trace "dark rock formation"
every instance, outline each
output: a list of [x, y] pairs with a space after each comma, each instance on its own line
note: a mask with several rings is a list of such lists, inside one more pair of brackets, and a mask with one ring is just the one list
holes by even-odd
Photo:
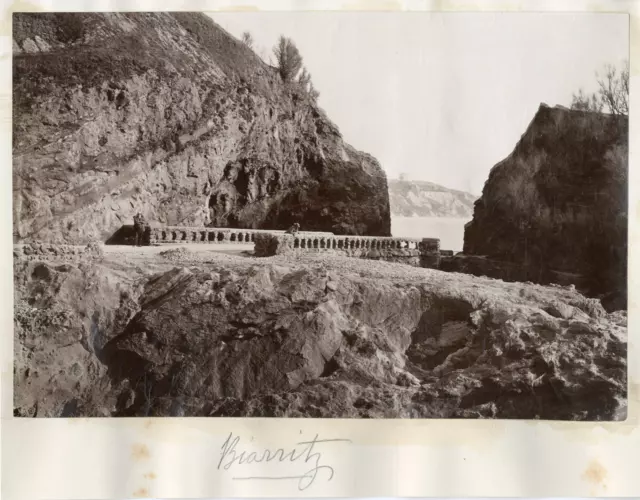
[[304, 230], [324, 230], [336, 233], [390, 235], [387, 178], [375, 159], [345, 144], [338, 130], [310, 98], [294, 85], [283, 85], [274, 69], [263, 63], [257, 55], [202, 14], [189, 13], [27, 14], [14, 15], [14, 91], [13, 100], [14, 150], [14, 237], [16, 241], [41, 240], [60, 243], [85, 243], [92, 239], [105, 240], [140, 211], [153, 224], [283, 229], [298, 221]]
[[510, 283], [395, 264], [335, 257], [318, 260], [275, 258], [202, 260], [194, 267], [184, 267], [198, 254], [182, 249], [182, 253], [146, 263], [142, 272], [140, 256], [128, 262], [126, 255], [112, 255], [100, 262], [58, 263], [55, 258], [16, 262], [15, 414], [25, 416], [228, 416], [490, 418], [605, 420], [626, 418], [626, 314], [607, 314], [596, 299], [586, 299], [575, 290]]
[[[523, 272], [532, 281], [553, 282], [552, 274], [559, 272], [575, 275], [585, 293], [602, 298], [609, 310], [626, 308], [628, 149], [628, 117], [548, 107], [542, 104], [533, 120], [510, 156], [493, 168], [485, 185], [481, 199], [476, 202], [473, 220], [465, 227], [464, 254], [487, 256], [491, 260], [517, 264], [525, 268]], [[501, 273], [487, 275], [505, 278]]]

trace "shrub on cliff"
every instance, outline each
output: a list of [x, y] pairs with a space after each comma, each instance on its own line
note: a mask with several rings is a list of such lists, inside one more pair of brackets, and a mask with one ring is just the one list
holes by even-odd
[[571, 108], [576, 110], [602, 112], [604, 110], [612, 114], [619, 115], [628, 115], [629, 83], [629, 64], [626, 60], [621, 69], [619, 71], [614, 65], [606, 65], [603, 75], [596, 73], [597, 83], [599, 88], [597, 92], [585, 94], [581, 88], [576, 95], [575, 93], [572, 99]]
[[84, 25], [81, 17], [73, 13], [56, 13], [57, 29], [56, 33], [59, 40], [66, 43], [70, 43], [80, 39], [84, 36]]
[[242, 42], [250, 48], [253, 48], [253, 38], [250, 32], [246, 31], [242, 33]]
[[315, 88], [311, 80], [311, 74], [307, 70], [307, 69], [303, 67], [302, 71], [298, 79], [298, 83], [303, 89], [311, 98], [315, 102], [319, 96], [319, 92]]

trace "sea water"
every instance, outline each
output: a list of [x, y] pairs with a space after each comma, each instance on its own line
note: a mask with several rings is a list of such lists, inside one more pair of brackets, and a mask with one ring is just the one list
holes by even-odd
[[472, 219], [470, 218], [434, 217], [411, 217], [393, 216], [391, 219], [391, 232], [394, 237], [428, 238], [440, 238], [440, 249], [447, 250], [462, 251], [464, 234], [464, 225]]

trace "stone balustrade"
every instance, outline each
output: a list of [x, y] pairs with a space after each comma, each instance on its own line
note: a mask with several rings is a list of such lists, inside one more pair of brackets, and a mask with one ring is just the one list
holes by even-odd
[[269, 233], [255, 235], [255, 243], [254, 254], [260, 257], [307, 252], [329, 252], [354, 257], [405, 263], [419, 267], [439, 268], [440, 262], [440, 256], [439, 239], [431, 238], [416, 239], [412, 238], [405, 238], [331, 235], [327, 236], [319, 234], [301, 233], [295, 235], [285, 234], [281, 235]]
[[439, 268], [441, 260], [440, 240], [436, 238], [405, 238], [341, 235], [337, 235], [327, 232], [299, 232], [294, 235], [288, 234], [283, 230], [271, 230], [174, 226], [149, 228], [147, 245], [168, 244], [223, 243], [254, 244], [254, 254], [259, 257], [304, 252], [329, 252], [354, 257], [403, 263], [419, 267]]
[[[225, 228], [191, 227], [175, 226], [169, 226], [165, 227], [155, 227], [150, 229], [149, 238], [149, 244], [204, 243], [246, 243], [254, 243], [256, 234], [268, 234], [285, 235], [285, 230], [269, 230]], [[332, 233], [323, 232], [311, 233], [315, 235], [331, 236]]]

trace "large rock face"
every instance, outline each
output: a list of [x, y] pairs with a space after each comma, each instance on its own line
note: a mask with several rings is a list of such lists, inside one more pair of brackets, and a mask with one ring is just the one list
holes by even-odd
[[166, 250], [154, 259], [138, 254], [106, 254], [102, 259], [72, 261], [57, 253], [34, 248], [27, 259], [16, 260], [15, 414], [22, 416], [267, 416], [427, 418], [476, 417], [608, 420], [626, 418], [626, 313], [607, 314], [596, 299], [587, 299], [572, 289], [511, 283], [396, 264], [317, 255], [256, 259], [177, 249]]
[[203, 14], [184, 13], [114, 14], [15, 14], [14, 19], [14, 116], [14, 238], [19, 241], [42, 240], [61, 243], [81, 243], [97, 238], [104, 240], [140, 211], [151, 222], [172, 225], [210, 225], [278, 229], [299, 221], [305, 230], [325, 230], [340, 234], [390, 235], [388, 191], [386, 177], [375, 159], [346, 145], [337, 128], [304, 92], [283, 84], [274, 70]]
[[541, 106], [532, 122], [510, 156], [493, 168], [485, 185], [481, 199], [476, 202], [473, 220], [465, 227], [464, 254], [484, 255], [490, 259], [515, 263], [532, 270], [528, 274], [532, 281], [548, 281], [554, 272], [575, 274], [576, 281], [584, 284], [583, 290], [590, 295], [603, 296], [607, 305], [614, 309], [626, 307], [627, 219], [628, 117], [569, 110], [565, 108]]

